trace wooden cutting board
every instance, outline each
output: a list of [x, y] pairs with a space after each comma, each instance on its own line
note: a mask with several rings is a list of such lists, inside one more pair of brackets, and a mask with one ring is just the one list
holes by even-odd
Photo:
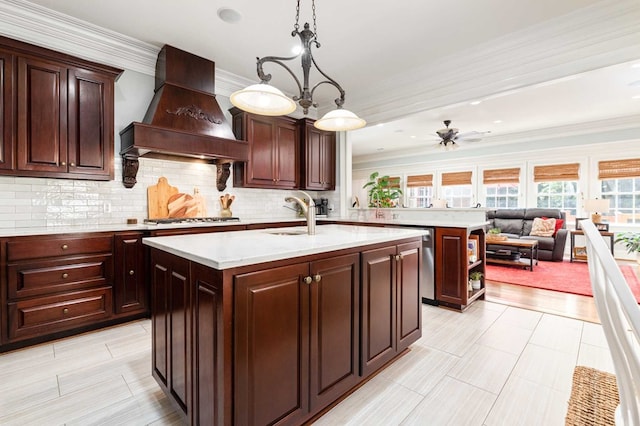
[[178, 193], [171, 196], [168, 201], [168, 218], [187, 218], [196, 217], [198, 214], [198, 204], [194, 197], [188, 194], [182, 193]]
[[157, 184], [148, 187], [147, 196], [148, 194], [148, 219], [154, 219], [169, 218], [168, 202], [170, 197], [178, 193], [178, 188], [170, 185], [166, 177], [160, 177]]

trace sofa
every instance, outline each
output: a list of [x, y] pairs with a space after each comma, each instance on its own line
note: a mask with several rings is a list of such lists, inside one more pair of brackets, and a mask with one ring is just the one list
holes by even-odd
[[[538, 241], [538, 259], [546, 261], [563, 261], [565, 247], [568, 231], [566, 227], [566, 217], [565, 213], [557, 209], [533, 208], [522, 208], [520, 209], [500, 209], [487, 211], [487, 219], [489, 223], [487, 230], [494, 228], [499, 228], [502, 235], [506, 235], [510, 238], [533, 239]], [[555, 233], [551, 236], [540, 236], [530, 235], [534, 222], [534, 218], [552, 218], [556, 219], [556, 228]], [[506, 246], [502, 246], [497, 242], [487, 242], [486, 251], [508, 250], [513, 248]], [[557, 222], [562, 219], [562, 224]], [[536, 222], [540, 224], [540, 220]]]

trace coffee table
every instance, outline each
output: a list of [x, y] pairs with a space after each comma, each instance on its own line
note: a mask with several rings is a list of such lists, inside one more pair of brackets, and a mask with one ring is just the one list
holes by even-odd
[[520, 251], [520, 249], [528, 250], [528, 258], [514, 260], [494, 257], [491, 256], [490, 252], [486, 252], [486, 263], [510, 265], [525, 267], [525, 269], [528, 267], [530, 271], [533, 271], [534, 263], [538, 264], [538, 240], [508, 239], [508, 240], [492, 242], [492, 244], [509, 247], [517, 249], [513, 251]]

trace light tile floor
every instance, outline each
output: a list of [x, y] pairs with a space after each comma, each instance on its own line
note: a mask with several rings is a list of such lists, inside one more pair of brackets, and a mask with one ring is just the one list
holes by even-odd
[[[600, 325], [479, 300], [463, 314], [427, 305], [423, 305], [423, 337], [411, 347], [410, 351], [318, 420], [315, 425], [479, 425], [563, 425], [570, 391], [573, 368], [578, 364], [613, 372], [613, 366]], [[0, 355], [0, 425], [181, 425], [181, 421], [151, 376], [150, 350], [151, 346], [150, 320], [142, 320], [115, 327]]]

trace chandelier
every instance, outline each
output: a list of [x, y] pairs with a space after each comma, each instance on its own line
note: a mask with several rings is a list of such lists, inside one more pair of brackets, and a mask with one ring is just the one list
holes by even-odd
[[[304, 24], [304, 29], [300, 31], [299, 22], [300, 0], [297, 0], [296, 15], [292, 37], [300, 36], [302, 52], [294, 56], [286, 57], [266, 56], [262, 58], [257, 58], [257, 73], [261, 82], [247, 87], [232, 94], [230, 98], [231, 103], [242, 110], [262, 115], [274, 116], [285, 115], [295, 111], [297, 102], [302, 108], [305, 116], [308, 112], [309, 108], [318, 106], [313, 97], [315, 91], [320, 85], [327, 84], [334, 86], [338, 91], [340, 96], [334, 100], [338, 108], [327, 113], [320, 119], [315, 121], [314, 126], [322, 130], [333, 131], [342, 131], [358, 129], [365, 126], [366, 121], [360, 118], [354, 113], [343, 108], [345, 97], [345, 92], [339, 84], [320, 69], [314, 59], [311, 48], [314, 46], [319, 49], [320, 45], [317, 39], [317, 31], [315, 7], [315, 0], [312, 0], [313, 20], [313, 31], [310, 30], [308, 22]], [[271, 62], [282, 66], [294, 79], [300, 92], [291, 99], [278, 89], [269, 84], [272, 76], [264, 73], [263, 66], [267, 62]], [[284, 61], [292, 60], [300, 57], [303, 71], [303, 80], [302, 85], [299, 79], [290, 68], [285, 65]], [[309, 76], [312, 64], [325, 79], [317, 83], [310, 89]]]

